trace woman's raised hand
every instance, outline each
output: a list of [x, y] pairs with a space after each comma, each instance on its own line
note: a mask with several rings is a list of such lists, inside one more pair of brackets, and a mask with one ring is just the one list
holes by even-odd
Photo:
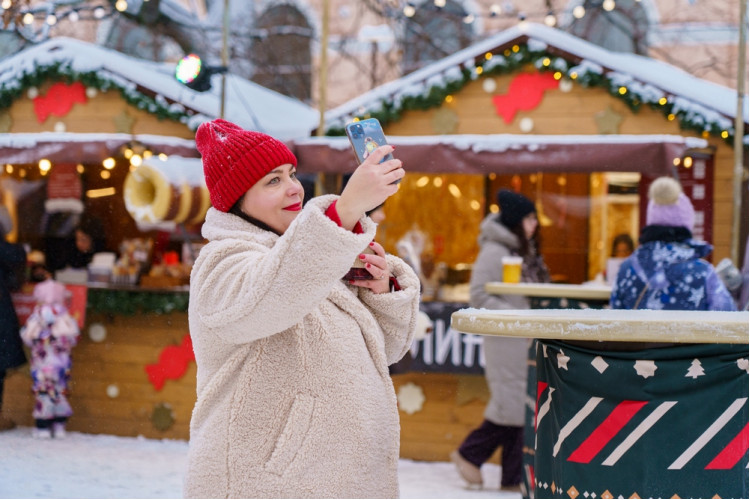
[[379, 163], [386, 155], [395, 149], [390, 145], [384, 145], [374, 150], [362, 164], [353, 172], [336, 205], [336, 209], [341, 220], [342, 226], [351, 230], [365, 212], [372, 209], [381, 204], [389, 197], [398, 191], [400, 184], [393, 184], [405, 175], [400, 159], [392, 159]]

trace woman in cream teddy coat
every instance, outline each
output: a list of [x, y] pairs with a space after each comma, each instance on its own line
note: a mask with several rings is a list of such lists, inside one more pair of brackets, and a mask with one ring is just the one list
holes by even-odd
[[[419, 281], [409, 266], [373, 242], [376, 226], [363, 212], [352, 232], [343, 224], [345, 195], [316, 197], [303, 208], [291, 169], [297, 161], [283, 144], [263, 134], [243, 130], [221, 119], [201, 125], [196, 137], [214, 207], [209, 210], [202, 231], [208, 241], [192, 268], [189, 322], [197, 364], [197, 399], [192, 418], [188, 466], [184, 489], [185, 497], [262, 497], [267, 498], [398, 497], [399, 420], [396, 398], [387, 367], [407, 353], [415, 331], [419, 296]], [[289, 185], [282, 210], [257, 220], [253, 213], [238, 216], [237, 204], [251, 208], [255, 189], [273, 189], [274, 183]], [[397, 191], [397, 186], [384, 188], [403, 175], [399, 162], [378, 164], [382, 152], [359, 166], [378, 170], [380, 195], [364, 194], [373, 198]], [[359, 254], [374, 278], [356, 284], [341, 280]], [[364, 256], [361, 250], [370, 246], [376, 253]], [[288, 221], [277, 224], [276, 215]]]

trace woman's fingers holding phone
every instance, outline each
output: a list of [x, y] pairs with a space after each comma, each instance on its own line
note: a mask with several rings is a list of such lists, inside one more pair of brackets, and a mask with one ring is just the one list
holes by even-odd
[[390, 145], [384, 145], [379, 147], [372, 151], [362, 163], [363, 164], [376, 165], [380, 163], [386, 156], [393, 152], [395, 148]]

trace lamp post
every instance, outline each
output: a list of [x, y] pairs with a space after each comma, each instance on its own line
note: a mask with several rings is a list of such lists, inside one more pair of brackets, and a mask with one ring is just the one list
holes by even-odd
[[747, 25], [746, 21], [747, 11], [746, 1], [740, 1], [738, 53], [737, 88], [737, 107], [735, 120], [734, 147], [733, 198], [734, 202], [733, 211], [731, 241], [731, 260], [741, 268], [739, 247], [741, 212], [742, 186], [744, 175], [743, 161], [744, 117], [744, 94], [745, 74], [746, 68], [745, 64], [747, 37]]
[[[222, 27], [222, 39], [221, 62], [222, 67], [227, 68], [228, 66], [228, 42], [229, 20], [229, 0], [224, 0], [223, 22]], [[220, 110], [219, 117], [224, 119], [225, 112], [226, 90], [226, 71], [222, 72], [220, 99]]]

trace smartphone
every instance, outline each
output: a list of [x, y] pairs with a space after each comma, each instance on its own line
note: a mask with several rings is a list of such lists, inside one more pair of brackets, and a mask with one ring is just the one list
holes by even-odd
[[[378, 120], [374, 118], [370, 118], [350, 123], [346, 125], [345, 130], [359, 164], [361, 164], [373, 151], [379, 147], [387, 144], [383, 130]], [[388, 153], [381, 162], [388, 160], [393, 159], [392, 153]]]

